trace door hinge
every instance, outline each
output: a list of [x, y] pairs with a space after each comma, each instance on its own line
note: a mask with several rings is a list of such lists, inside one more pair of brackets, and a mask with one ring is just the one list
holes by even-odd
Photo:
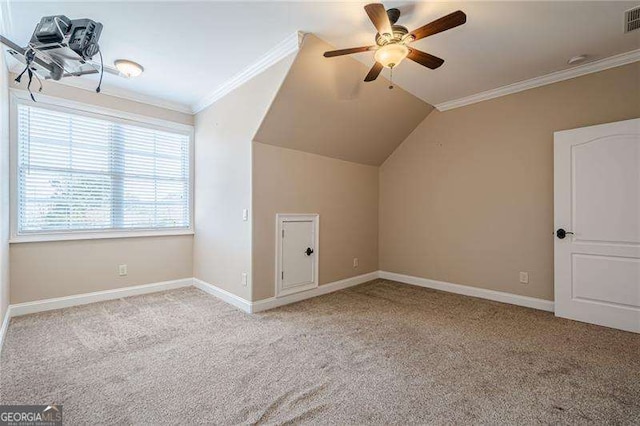
[[282, 238], [284, 238], [285, 231], [286, 230], [282, 229]]
[[284, 273], [282, 270], [281, 275], [281, 279], [284, 279]]

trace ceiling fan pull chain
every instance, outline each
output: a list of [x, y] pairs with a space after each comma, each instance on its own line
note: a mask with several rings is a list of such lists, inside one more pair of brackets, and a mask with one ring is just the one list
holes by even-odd
[[393, 83], [393, 67], [390, 67], [390, 86], [387, 88], [392, 89], [394, 88]]

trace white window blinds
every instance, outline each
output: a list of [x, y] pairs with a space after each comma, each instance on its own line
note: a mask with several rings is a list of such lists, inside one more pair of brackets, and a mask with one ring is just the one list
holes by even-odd
[[87, 116], [56, 111], [35, 106], [19, 104], [17, 108], [17, 136], [18, 146], [17, 169], [17, 233], [21, 235], [58, 232], [83, 231], [181, 229], [190, 229], [190, 138], [187, 134], [174, 133]]

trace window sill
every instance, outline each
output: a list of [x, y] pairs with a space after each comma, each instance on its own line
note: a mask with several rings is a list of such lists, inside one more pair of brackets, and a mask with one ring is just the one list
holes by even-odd
[[175, 229], [171, 230], [143, 230], [121, 231], [84, 232], [70, 233], [58, 233], [40, 234], [13, 236], [8, 243], [19, 243], [42, 242], [82, 240], [110, 239], [119, 238], [131, 238], [148, 237], [169, 236], [194, 235], [193, 229]]

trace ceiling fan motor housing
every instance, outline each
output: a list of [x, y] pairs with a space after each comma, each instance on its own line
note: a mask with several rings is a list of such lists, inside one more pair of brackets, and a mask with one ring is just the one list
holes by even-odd
[[377, 46], [383, 46], [390, 43], [397, 43], [402, 41], [409, 32], [407, 28], [403, 26], [399, 25], [392, 25], [393, 38], [388, 36], [377, 33], [375, 39]]

